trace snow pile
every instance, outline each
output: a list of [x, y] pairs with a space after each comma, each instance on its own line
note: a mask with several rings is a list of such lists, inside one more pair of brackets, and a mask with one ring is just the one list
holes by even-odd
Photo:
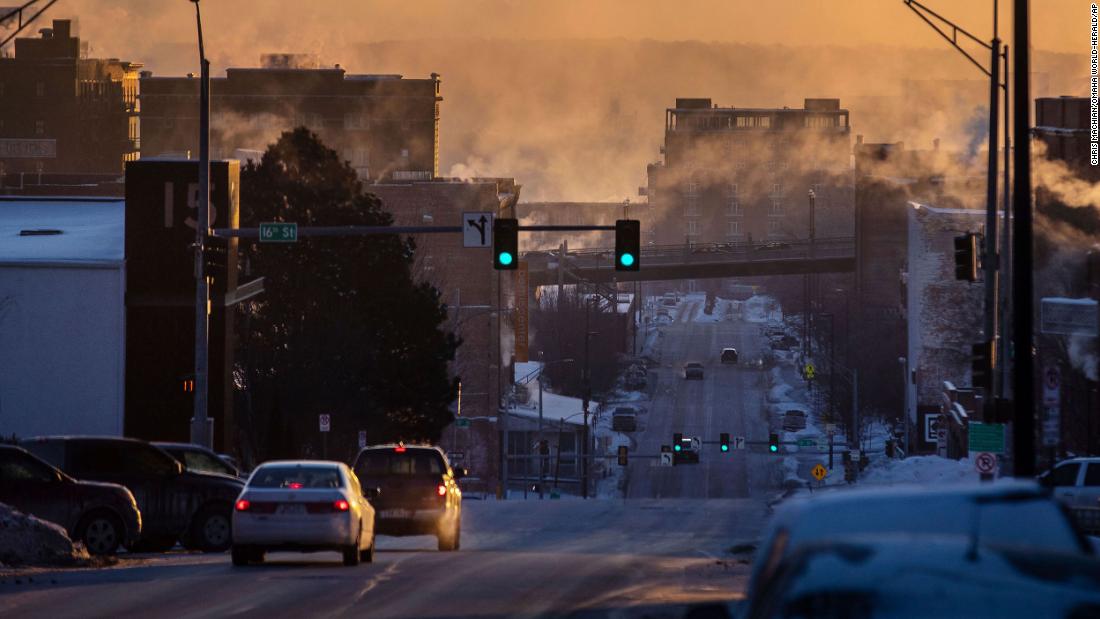
[[745, 321], [755, 323], [782, 322], [782, 311], [777, 301], [772, 297], [765, 295], [755, 295], [742, 303], [742, 316]]
[[784, 382], [780, 382], [770, 388], [767, 395], [767, 401], [774, 403], [784, 403], [791, 402], [790, 393], [792, 390], [792, 386]]
[[874, 464], [864, 471], [860, 479], [861, 484], [877, 484], [884, 485], [917, 483], [930, 485], [978, 482], [979, 477], [972, 462], [967, 459], [953, 460], [932, 455], [927, 456], [916, 456], [900, 460], [884, 460]]
[[0, 562], [9, 565], [78, 565], [90, 561], [90, 556], [83, 546], [72, 542], [63, 528], [55, 524], [21, 512], [5, 504], [0, 503]]

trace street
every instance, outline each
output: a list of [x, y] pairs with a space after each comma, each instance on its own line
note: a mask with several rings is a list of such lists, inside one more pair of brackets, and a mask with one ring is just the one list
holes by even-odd
[[[628, 495], [632, 498], [731, 498], [760, 497], [774, 490], [777, 480], [777, 458], [766, 453], [763, 447], [748, 445], [746, 449], [721, 453], [717, 443], [720, 433], [727, 432], [733, 437], [743, 436], [749, 441], [767, 441], [768, 422], [763, 400], [766, 373], [746, 365], [760, 353], [760, 335], [757, 325], [739, 320], [697, 321], [703, 310], [702, 295], [688, 297], [681, 304], [675, 321], [665, 327], [660, 350], [660, 367], [655, 370], [656, 382], [648, 412], [637, 435], [639, 454], [657, 454], [661, 445], [671, 445], [673, 433], [681, 432], [686, 437], [699, 437], [703, 442], [699, 463], [672, 467], [653, 467], [653, 460], [635, 459], [629, 467]], [[705, 371], [703, 381], [683, 379], [682, 366], [689, 361], [704, 363]], [[732, 346], [740, 352], [740, 364], [724, 365], [719, 362], [720, 349]]]
[[767, 509], [761, 502], [749, 499], [633, 501], [465, 501], [463, 548], [455, 553], [436, 552], [434, 537], [380, 538], [375, 563], [345, 569], [336, 553], [272, 554], [263, 566], [232, 568], [227, 554], [122, 555], [116, 568], [56, 571], [36, 570], [0, 574], [0, 615], [26, 617], [209, 617], [213, 616], [530, 617], [680, 617], [691, 604], [735, 599], [743, 593], [748, 566], [727, 551], [735, 542], [752, 539], [764, 524]]

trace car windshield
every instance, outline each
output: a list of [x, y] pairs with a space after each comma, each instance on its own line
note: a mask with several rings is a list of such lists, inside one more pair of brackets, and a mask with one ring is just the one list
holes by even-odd
[[170, 450], [169, 452], [178, 459], [182, 461], [185, 467], [189, 470], [198, 472], [215, 473], [230, 475], [236, 475], [236, 471], [216, 456], [203, 451], [195, 450]]
[[342, 487], [341, 476], [337, 468], [303, 465], [274, 465], [270, 466], [262, 466], [254, 472], [248, 483], [249, 487], [264, 488], [310, 489], [335, 488]]
[[408, 449], [402, 453], [391, 450], [375, 450], [363, 452], [355, 466], [355, 473], [361, 478], [372, 478], [394, 476], [407, 476], [440, 475], [444, 472], [443, 462], [439, 454], [433, 451]]

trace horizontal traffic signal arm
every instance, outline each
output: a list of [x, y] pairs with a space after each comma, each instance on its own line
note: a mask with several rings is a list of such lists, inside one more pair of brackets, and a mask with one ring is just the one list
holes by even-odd
[[[360, 236], [386, 234], [446, 234], [450, 233], [459, 234], [463, 232], [463, 226], [298, 226], [298, 237], [315, 236], [323, 237]], [[616, 226], [608, 225], [520, 225], [517, 229], [521, 232], [556, 232], [593, 231], [614, 231]], [[211, 231], [218, 237], [259, 238], [259, 227], [254, 228], [216, 228]]]

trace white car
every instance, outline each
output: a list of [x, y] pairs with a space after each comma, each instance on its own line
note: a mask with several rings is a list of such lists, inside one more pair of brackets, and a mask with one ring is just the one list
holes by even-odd
[[[252, 562], [262, 562], [266, 551], [287, 551], [310, 552], [332, 550], [343, 552], [343, 565], [352, 566], [373, 561], [375, 542], [375, 512], [354, 473], [347, 465], [336, 461], [273, 461], [262, 464], [254, 470], [235, 504], [232, 519], [232, 560], [234, 565], [242, 566]], [[377, 495], [377, 489], [368, 489], [368, 494]]]

